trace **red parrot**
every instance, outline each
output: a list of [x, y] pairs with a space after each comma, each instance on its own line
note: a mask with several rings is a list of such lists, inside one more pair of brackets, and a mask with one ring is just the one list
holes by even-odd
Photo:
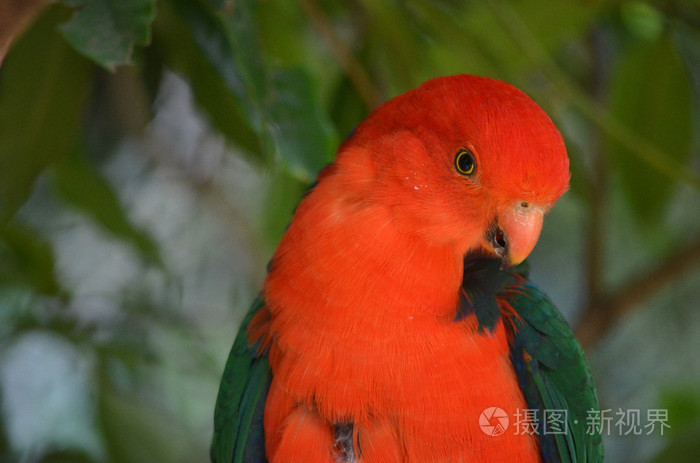
[[[601, 434], [586, 429], [586, 413], [599, 407], [584, 354], [562, 317], [543, 293], [528, 281], [523, 261], [534, 248], [546, 213], [569, 186], [569, 163], [562, 137], [545, 112], [525, 94], [507, 83], [482, 77], [460, 75], [433, 79], [377, 108], [340, 146], [335, 161], [325, 168], [299, 206], [270, 263], [261, 294], [244, 321], [226, 365], [217, 401], [211, 457], [213, 462], [367, 462], [602, 462]], [[527, 410], [541, 413], [532, 433], [515, 420]], [[560, 412], [560, 433], [546, 433], [545, 415], [553, 410]]]

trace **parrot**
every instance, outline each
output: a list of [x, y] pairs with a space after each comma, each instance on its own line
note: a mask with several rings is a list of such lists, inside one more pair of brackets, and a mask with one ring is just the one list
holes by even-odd
[[262, 288], [243, 321], [227, 359], [216, 401], [210, 459], [215, 463], [549, 462], [602, 462], [602, 436], [589, 417], [600, 410], [588, 362], [570, 327], [548, 297], [528, 279], [528, 257], [539, 239], [544, 217], [569, 187], [569, 161], [563, 137], [543, 109], [515, 85], [487, 77], [462, 74], [435, 78], [380, 105], [341, 142], [334, 160], [323, 169], [298, 205], [269, 263]]

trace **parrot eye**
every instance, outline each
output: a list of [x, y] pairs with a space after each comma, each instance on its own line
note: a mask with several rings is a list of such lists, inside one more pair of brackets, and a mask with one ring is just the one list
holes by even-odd
[[473, 155], [468, 149], [462, 148], [456, 153], [455, 162], [455, 166], [457, 171], [461, 174], [467, 176], [472, 176], [476, 169], [476, 163]]

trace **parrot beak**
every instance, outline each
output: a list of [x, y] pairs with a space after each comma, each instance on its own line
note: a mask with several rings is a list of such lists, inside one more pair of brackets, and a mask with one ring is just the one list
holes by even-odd
[[525, 260], [534, 248], [538, 240], [542, 228], [544, 212], [541, 208], [532, 205], [526, 202], [519, 202], [516, 206], [506, 209], [497, 216], [497, 223], [488, 233], [489, 244], [493, 251], [502, 261], [502, 269], [513, 267]]

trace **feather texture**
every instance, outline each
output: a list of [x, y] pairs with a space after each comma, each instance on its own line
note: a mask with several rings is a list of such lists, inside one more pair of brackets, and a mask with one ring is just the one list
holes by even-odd
[[[253, 306], [236, 338], [224, 372], [216, 408], [212, 460], [217, 463], [264, 462], [366, 463], [499, 461], [520, 462], [586, 461], [600, 454], [600, 445], [573, 426], [571, 435], [550, 439], [509, 431], [495, 436], [480, 427], [481, 413], [495, 405], [512, 415], [525, 408], [565, 407], [576, 420], [585, 408], [597, 406], [585, 359], [571, 332], [548, 300], [527, 281], [523, 271], [500, 270], [500, 264], [510, 263], [510, 246], [524, 255], [535, 244], [542, 215], [568, 187], [568, 161], [561, 136], [544, 112], [524, 94], [507, 83], [466, 75], [435, 79], [386, 103], [360, 124], [340, 148], [336, 161], [323, 170], [315, 187], [303, 198], [270, 264], [260, 299]], [[466, 174], [455, 169], [455, 154], [467, 151], [473, 156], [474, 168]]]
[[[479, 257], [465, 259], [463, 281], [460, 294], [470, 295], [460, 299], [455, 324], [462, 323], [465, 318], [474, 317], [479, 324], [481, 332], [491, 330], [504, 319], [511, 337], [510, 358], [525, 400], [524, 407], [538, 411], [538, 417], [544, 417], [545, 411], [566, 411], [565, 434], [545, 434], [540, 426], [538, 434], [542, 462], [585, 462], [594, 463], [602, 461], [602, 444], [600, 434], [587, 429], [587, 412], [599, 409], [591, 375], [583, 352], [565, 321], [542, 292], [527, 280], [526, 263], [513, 270], [501, 271], [497, 260]], [[243, 342], [251, 314], [264, 310], [262, 302], [258, 299], [242, 326], [227, 363], [216, 409], [216, 431], [212, 446], [212, 462], [265, 463], [262, 421], [264, 404], [270, 384], [270, 372], [265, 352], [260, 353], [257, 347]], [[356, 462], [355, 448], [360, 443], [351, 423], [334, 424], [335, 439], [334, 452], [336, 461]], [[501, 310], [505, 304], [510, 310]]]
[[[502, 271], [498, 260], [478, 257], [465, 260], [464, 292], [473, 295], [470, 310], [479, 317], [479, 311], [493, 310], [494, 305], [500, 306], [499, 313], [508, 323], [511, 341], [511, 359], [529, 410], [536, 410], [538, 436], [542, 461], [546, 463], [602, 462], [603, 453], [602, 440], [599, 430], [589, 428], [587, 417], [589, 412], [599, 410], [592, 377], [583, 351], [565, 320], [544, 293], [527, 279], [528, 271], [526, 262], [511, 270]], [[548, 431], [546, 419], [550, 413], [561, 413], [562, 423], [556, 422], [557, 429]]]

